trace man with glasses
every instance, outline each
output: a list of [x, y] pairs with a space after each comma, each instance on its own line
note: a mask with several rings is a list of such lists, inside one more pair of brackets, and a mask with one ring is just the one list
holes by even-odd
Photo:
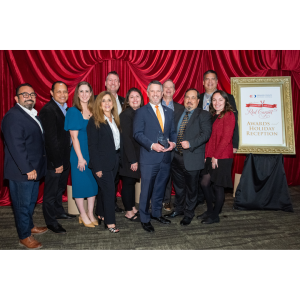
[[39, 249], [43, 245], [32, 236], [45, 233], [48, 229], [45, 227], [36, 227], [33, 223], [32, 217], [35, 205], [37, 200], [39, 188], [39, 182], [46, 172], [46, 157], [44, 141], [44, 131], [39, 118], [37, 116], [37, 111], [33, 108], [36, 102], [36, 95], [30, 84], [26, 83], [17, 87], [16, 92], [15, 101], [18, 103], [7, 112], [2, 121], [2, 131], [4, 136], [5, 144], [4, 178], [9, 180], [9, 186], [19, 239], [19, 244], [29, 249]]

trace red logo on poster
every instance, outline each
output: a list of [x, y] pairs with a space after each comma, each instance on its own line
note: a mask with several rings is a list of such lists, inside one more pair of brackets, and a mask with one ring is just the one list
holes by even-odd
[[261, 102], [260, 100], [261, 104], [254, 104], [252, 103], [246, 104], [246, 107], [256, 107], [263, 108], [261, 107], [273, 108], [277, 108], [277, 104], [269, 105], [271, 104], [264, 104], [265, 102], [265, 100], [261, 100]]

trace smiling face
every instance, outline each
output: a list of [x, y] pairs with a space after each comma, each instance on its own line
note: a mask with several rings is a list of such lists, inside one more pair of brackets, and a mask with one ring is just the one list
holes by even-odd
[[216, 93], [215, 95], [214, 93], [212, 100], [212, 104], [215, 110], [216, 110], [216, 114], [219, 114], [224, 110], [226, 101], [220, 94], [221, 93]]
[[217, 88], [218, 81], [215, 74], [213, 73], [208, 73], [210, 74], [206, 74], [204, 79], [203, 82], [204, 87], [206, 92], [209, 94], [213, 93]]
[[132, 91], [129, 96], [128, 100], [129, 106], [135, 110], [139, 108], [140, 108], [141, 104], [141, 97], [139, 93], [135, 91]]
[[110, 96], [110, 95], [106, 94], [108, 95], [104, 95], [101, 102], [101, 107], [104, 113], [105, 114], [110, 113], [113, 107], [113, 102]]
[[174, 84], [170, 81], [168, 81], [163, 84], [163, 97], [169, 99], [173, 99], [173, 96], [175, 92]]
[[81, 85], [78, 89], [78, 96], [80, 100], [80, 102], [85, 103], [87, 103], [89, 100], [92, 94], [88, 85]]
[[[33, 99], [30, 95], [28, 98], [24, 98], [23, 95], [19, 95], [14, 97], [15, 101], [21, 105], [22, 106], [29, 110], [32, 110], [36, 102], [36, 97], [33, 97]], [[29, 94], [34, 93], [34, 91], [32, 87], [26, 86], [24, 86], [19, 89], [18, 94], [24, 93], [25, 92]]]
[[195, 90], [191, 90], [187, 92], [184, 98], [184, 105], [187, 111], [191, 111], [198, 107], [199, 102], [199, 99], [197, 97], [197, 92]]
[[120, 86], [120, 84], [119, 77], [117, 75], [111, 74], [107, 77], [105, 84], [107, 91], [112, 92], [110, 93], [116, 94]]
[[150, 103], [154, 104], [152, 105], [157, 105], [161, 102], [162, 94], [161, 86], [158, 84], [151, 84], [147, 93], [147, 94], [149, 98]]
[[68, 90], [66, 85], [62, 83], [56, 83], [54, 87], [54, 91], [51, 90], [50, 93], [55, 101], [61, 104], [62, 105], [67, 102], [68, 98]]

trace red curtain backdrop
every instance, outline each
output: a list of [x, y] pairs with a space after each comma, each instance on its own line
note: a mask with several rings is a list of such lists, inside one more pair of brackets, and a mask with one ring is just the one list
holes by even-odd
[[[158, 80], [162, 82], [170, 78], [174, 81], [176, 86], [175, 101], [182, 103], [184, 94], [187, 89], [192, 87], [204, 92], [202, 75], [206, 70], [213, 69], [218, 73], [219, 81], [218, 88], [231, 93], [230, 77], [292, 76], [292, 89], [296, 152], [300, 152], [300, 142], [298, 136], [300, 125], [299, 121], [300, 107], [299, 93], [300, 85], [300, 51], [276, 50], [237, 50], [231, 51], [227, 50], [169, 51], [144, 50], [136, 51], [108, 50], [62, 51], [58, 50], [50, 51], [0, 50], [0, 84], [1, 102], [0, 107], [1, 121], [5, 114], [14, 104], [15, 89], [19, 84], [27, 82], [31, 84], [38, 95], [36, 106], [38, 112], [50, 98], [50, 90], [53, 82], [60, 80], [65, 82], [69, 87], [69, 95], [68, 106], [72, 105], [73, 94], [77, 83], [84, 80], [89, 82], [92, 86], [96, 95], [105, 89], [105, 81], [107, 73], [114, 70], [118, 72], [121, 84], [119, 94], [124, 97], [127, 91], [132, 87], [140, 88], [147, 103], [146, 87], [151, 80]], [[293, 156], [285, 156], [284, 164], [289, 185], [300, 185], [300, 159], [298, 154]], [[3, 178], [3, 159], [4, 155], [3, 138], [1, 134], [0, 147], [0, 206], [12, 204], [9, 197], [8, 183]], [[242, 173], [245, 155], [235, 155], [232, 174]], [[40, 187], [38, 203], [42, 202], [43, 192], [43, 182]]]

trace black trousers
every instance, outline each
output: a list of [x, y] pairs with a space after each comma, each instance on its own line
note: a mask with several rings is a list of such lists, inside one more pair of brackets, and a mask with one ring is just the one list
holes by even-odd
[[172, 180], [171, 175], [170, 173], [170, 177], [169, 179], [166, 187], [165, 194], [164, 198], [163, 203], [170, 203], [171, 201], [172, 184]]
[[99, 192], [97, 197], [96, 214], [104, 218], [106, 224], [116, 224], [115, 215], [115, 178], [119, 168], [120, 158], [119, 152], [116, 156], [115, 166], [114, 166], [113, 170], [109, 171], [102, 171], [103, 175], [100, 179], [93, 170], [93, 174], [97, 182], [99, 188]]
[[61, 173], [55, 173], [55, 170], [47, 170], [45, 178], [44, 194], [42, 207], [45, 220], [47, 226], [48, 225], [57, 226], [58, 222], [55, 217], [66, 213], [62, 205], [62, 196], [65, 191], [67, 186], [67, 182], [70, 170], [70, 166]]
[[133, 206], [135, 206], [135, 185], [137, 181], [137, 179], [135, 178], [124, 176], [122, 176], [122, 189], [121, 193], [122, 199], [123, 204], [126, 211], [131, 211]]
[[184, 215], [190, 218], [194, 218], [194, 211], [196, 204], [197, 200], [198, 188], [198, 182], [199, 178], [200, 170], [192, 171], [188, 171], [185, 169], [183, 156], [180, 156], [176, 151], [171, 166], [172, 178], [174, 187], [176, 195], [175, 200], [173, 204], [175, 212], [184, 212]]

